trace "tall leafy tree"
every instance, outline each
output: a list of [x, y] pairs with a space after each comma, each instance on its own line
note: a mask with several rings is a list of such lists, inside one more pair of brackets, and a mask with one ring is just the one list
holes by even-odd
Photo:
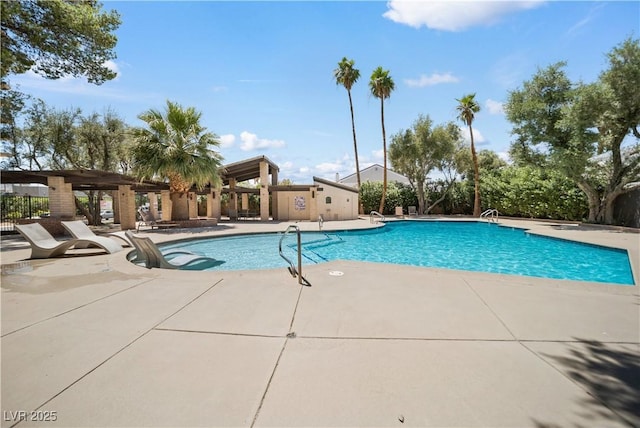
[[508, 118], [513, 124], [513, 133], [517, 139], [511, 152], [522, 157], [520, 161], [525, 163], [534, 160], [540, 165], [559, 170], [573, 181], [587, 197], [589, 209], [588, 221], [613, 224], [613, 205], [617, 197], [632, 190], [640, 179], [640, 131], [640, 97], [636, 88], [640, 86], [640, 44], [638, 40], [627, 39], [608, 53], [609, 68], [601, 73], [597, 81], [590, 84], [578, 83], [573, 85], [564, 72], [565, 63], [561, 62], [540, 70], [520, 88], [510, 93], [505, 110]]
[[202, 114], [192, 107], [185, 108], [174, 102], [168, 101], [164, 112], [155, 109], [151, 109], [139, 115], [140, 119], [146, 123], [147, 128], [134, 128], [133, 133], [134, 145], [132, 149], [133, 167], [135, 174], [141, 179], [157, 179], [168, 180], [172, 196], [172, 219], [181, 220], [189, 218], [186, 193], [195, 185], [200, 188], [210, 183], [219, 184], [222, 158], [213, 148], [220, 146], [218, 138], [214, 133], [208, 132], [201, 122]]
[[23, 113], [27, 100], [25, 95], [19, 92], [10, 89], [0, 90], [0, 139], [3, 151], [11, 156], [2, 161], [2, 169], [18, 169], [21, 165], [21, 156], [20, 149], [22, 145], [22, 130], [18, 123], [20, 117]]
[[442, 194], [443, 199], [455, 180], [455, 176], [448, 176], [449, 166], [455, 163], [456, 150], [461, 142], [460, 129], [453, 123], [434, 126], [431, 117], [420, 115], [413, 125], [411, 129], [401, 131], [392, 136], [389, 148], [389, 156], [391, 164], [395, 171], [404, 175], [409, 179], [411, 187], [415, 190], [418, 201], [418, 214], [428, 213], [431, 208], [426, 206], [428, 198], [428, 189], [426, 185], [428, 174], [436, 170], [447, 176], [445, 182], [445, 188]]
[[458, 112], [458, 118], [469, 127], [472, 158], [474, 170], [474, 206], [473, 215], [479, 217], [481, 213], [480, 178], [477, 155], [474, 142], [474, 138], [472, 125], [475, 118], [475, 114], [480, 111], [480, 107], [475, 100], [475, 94], [468, 94], [457, 100], [458, 104], [456, 108]]
[[[361, 182], [359, 162], [357, 145], [355, 125], [353, 105], [351, 91], [353, 84], [356, 83], [360, 76], [360, 71], [354, 67], [355, 61], [344, 57], [338, 64], [338, 67], [333, 71], [336, 84], [344, 86], [348, 94], [351, 118], [354, 149], [357, 184], [359, 190], [361, 186]], [[358, 204], [360, 213], [363, 214], [363, 208], [359, 198]]]
[[119, 15], [116, 11], [103, 12], [101, 3], [95, 0], [29, 0], [15, 1], [3, 1], [0, 8], [1, 34], [1, 56], [0, 77], [4, 82], [7, 75], [20, 74], [30, 70], [47, 78], [56, 79], [66, 75], [77, 76], [84, 76], [92, 83], [100, 84], [115, 77], [115, 73], [104, 64], [115, 57], [114, 47], [117, 41], [114, 32], [121, 23]]
[[379, 66], [372, 73], [370, 78], [369, 87], [372, 95], [380, 99], [381, 105], [381, 119], [383, 148], [383, 158], [384, 162], [383, 169], [383, 190], [379, 208], [379, 212], [383, 212], [385, 203], [385, 199], [387, 191], [387, 150], [385, 126], [384, 115], [384, 100], [390, 97], [391, 93], [395, 88], [395, 84], [388, 71]]

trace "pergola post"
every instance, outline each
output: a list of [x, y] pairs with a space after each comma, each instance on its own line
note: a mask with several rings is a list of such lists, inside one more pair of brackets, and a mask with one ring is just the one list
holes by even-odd
[[119, 208], [120, 224], [121, 230], [128, 230], [136, 228], [136, 221], [135, 192], [132, 190], [130, 185], [119, 185], [117, 196], [118, 200], [117, 205]]
[[249, 206], [249, 195], [246, 193], [242, 193], [241, 196], [241, 206], [243, 211], [248, 212]]
[[149, 192], [148, 191], [147, 196], [149, 200], [149, 211], [154, 218], [158, 218], [158, 201], [157, 196], [155, 192]]
[[238, 213], [238, 204], [237, 195], [235, 191], [236, 183], [236, 179], [232, 177], [229, 180], [229, 216], [230, 220], [237, 219]]
[[161, 190], [162, 213], [162, 220], [169, 221], [171, 220], [172, 210], [171, 192], [168, 190]]
[[217, 220], [221, 219], [221, 187], [217, 187], [211, 190], [207, 195], [207, 218], [216, 218]]
[[198, 211], [197, 194], [194, 192], [189, 192], [188, 195], [188, 208], [189, 218], [197, 218], [198, 216]]
[[269, 170], [269, 166], [267, 162], [263, 160], [259, 163], [260, 173], [260, 217], [262, 221], [269, 221], [269, 184], [268, 180]]
[[50, 216], [54, 218], [71, 219], [75, 217], [76, 207], [71, 183], [66, 183], [64, 177], [56, 176], [48, 176], [47, 180], [49, 196], [49, 204]]

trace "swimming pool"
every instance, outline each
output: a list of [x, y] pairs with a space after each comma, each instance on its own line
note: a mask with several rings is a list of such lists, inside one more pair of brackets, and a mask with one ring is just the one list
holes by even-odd
[[[492, 223], [478, 222], [416, 221], [398, 221], [388, 223], [383, 227], [371, 230], [357, 230], [334, 232], [302, 232], [303, 264], [308, 265], [341, 259], [508, 274], [561, 279], [635, 285], [627, 251], [528, 234], [521, 229], [500, 226]], [[278, 243], [282, 234], [272, 233], [189, 240], [161, 246], [164, 248], [181, 248], [226, 262], [209, 270], [240, 270], [282, 268], [288, 265], [278, 254]], [[295, 234], [289, 234], [284, 241], [283, 250], [292, 261], [297, 259]]]

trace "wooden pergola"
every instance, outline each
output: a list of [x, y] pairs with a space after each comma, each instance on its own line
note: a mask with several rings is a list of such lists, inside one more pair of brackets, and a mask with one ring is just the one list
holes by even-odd
[[[135, 228], [135, 193], [161, 194], [163, 205], [170, 206], [169, 183], [147, 180], [140, 180], [132, 176], [105, 171], [95, 170], [46, 170], [38, 171], [2, 170], [0, 174], [0, 182], [7, 184], [40, 184], [48, 186], [49, 190], [51, 218], [66, 218], [75, 216], [75, 201], [72, 192], [107, 191], [113, 192], [116, 215], [114, 220], [120, 223], [122, 228]], [[230, 209], [237, 214], [238, 202], [237, 195], [259, 194], [260, 198], [260, 219], [269, 220], [269, 202], [270, 188], [277, 185], [279, 167], [265, 156], [258, 156], [246, 160], [225, 165], [221, 173], [222, 186], [215, 187], [210, 184], [201, 189], [193, 187], [189, 193], [193, 194], [208, 195], [207, 217], [221, 219], [221, 193], [230, 193]], [[251, 179], [260, 179], [260, 187], [256, 189], [238, 187], [237, 183]], [[170, 210], [163, 210], [163, 219], [170, 220]], [[195, 218], [197, 216], [196, 198], [192, 198], [195, 209]], [[275, 205], [277, 198], [273, 198]]]

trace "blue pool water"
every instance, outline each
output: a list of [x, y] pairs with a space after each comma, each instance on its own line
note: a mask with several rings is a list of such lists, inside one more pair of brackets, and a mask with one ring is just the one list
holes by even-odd
[[[509, 228], [488, 223], [472, 222], [400, 221], [388, 223], [380, 229], [336, 232], [306, 232], [302, 234], [303, 264], [315, 264], [337, 259], [366, 261], [463, 270], [632, 285], [634, 283], [627, 251], [531, 235], [520, 229]], [[282, 234], [259, 234], [230, 237], [200, 239], [175, 243], [161, 248], [181, 248], [226, 262], [209, 270], [243, 270], [287, 267], [287, 263], [278, 255], [278, 243]], [[296, 263], [296, 234], [288, 234], [283, 243], [285, 254]]]

